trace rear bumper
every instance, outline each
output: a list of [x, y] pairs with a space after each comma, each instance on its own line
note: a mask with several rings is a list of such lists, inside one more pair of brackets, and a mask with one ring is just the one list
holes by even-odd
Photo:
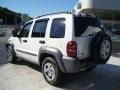
[[64, 66], [66, 70], [65, 69], [66, 73], [73, 73], [80, 72], [82, 70], [86, 69], [88, 65], [88, 63], [84, 62], [87, 60], [81, 60], [77, 58], [68, 57], [64, 57], [62, 58]]

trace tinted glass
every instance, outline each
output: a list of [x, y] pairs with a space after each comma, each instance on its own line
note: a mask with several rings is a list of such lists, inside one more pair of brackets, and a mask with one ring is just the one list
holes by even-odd
[[59, 19], [54, 19], [52, 25], [50, 35], [51, 38], [64, 38], [65, 32], [65, 19], [63, 18], [57, 18]]
[[87, 17], [76, 17], [74, 18], [75, 30], [75, 36], [78, 37], [86, 30], [88, 26], [101, 27], [101, 23], [97, 18]]
[[45, 37], [45, 35], [47, 24], [48, 21], [46, 20], [42, 21], [36, 21], [32, 32], [32, 37]]
[[20, 36], [23, 37], [28, 37], [29, 33], [32, 23], [33, 22], [26, 24], [22, 29], [20, 33]]

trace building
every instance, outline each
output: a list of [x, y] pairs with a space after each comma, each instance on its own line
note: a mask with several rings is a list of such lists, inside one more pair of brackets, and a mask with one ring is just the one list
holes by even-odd
[[120, 0], [79, 0], [77, 4], [75, 5], [74, 10], [75, 13], [83, 12], [87, 13], [91, 13], [97, 16], [101, 19], [107, 33], [114, 35], [120, 35]]

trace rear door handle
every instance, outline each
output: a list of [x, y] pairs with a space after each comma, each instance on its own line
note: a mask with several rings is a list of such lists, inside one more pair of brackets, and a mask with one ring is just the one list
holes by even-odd
[[45, 41], [41, 40], [42, 41], [38, 41], [40, 42], [38, 43], [45, 44]]
[[22, 41], [26, 43], [27, 41], [28, 40], [24, 40]]

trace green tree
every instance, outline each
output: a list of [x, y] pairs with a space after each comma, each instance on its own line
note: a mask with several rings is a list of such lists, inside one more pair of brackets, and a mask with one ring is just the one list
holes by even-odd
[[22, 24], [31, 19], [33, 18], [31, 17], [27, 14], [17, 13], [6, 8], [2, 7], [0, 7], [0, 18], [3, 19], [3, 24], [12, 25], [21, 24], [22, 22]]

